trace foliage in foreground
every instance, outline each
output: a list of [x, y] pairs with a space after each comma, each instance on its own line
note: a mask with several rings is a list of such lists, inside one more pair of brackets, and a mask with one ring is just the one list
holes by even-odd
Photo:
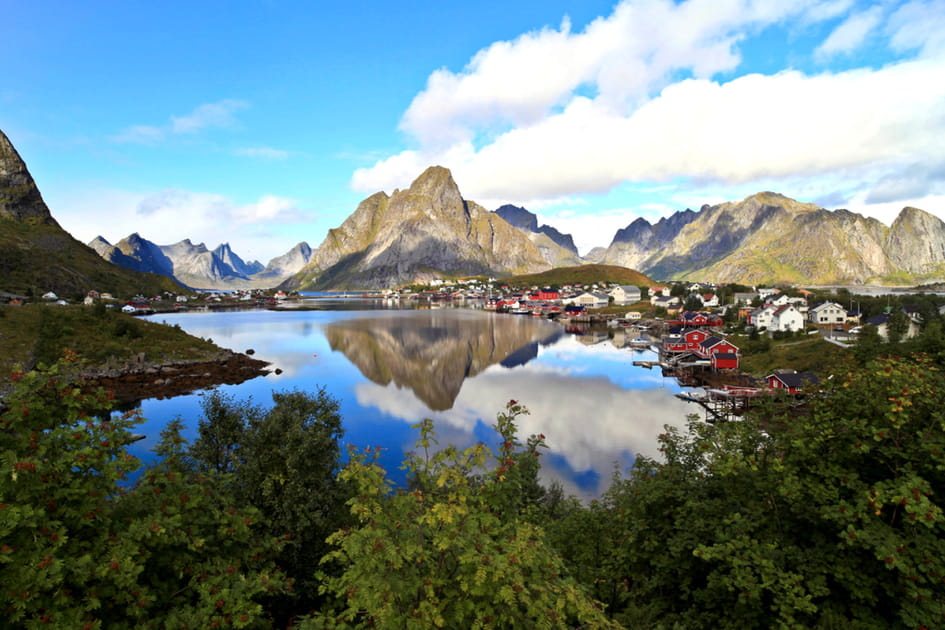
[[[336, 478], [340, 425], [336, 403], [324, 394], [278, 393], [270, 412], [214, 395], [206, 397], [198, 442], [185, 451], [178, 421], [168, 425], [159, 450], [163, 462], [127, 482], [139, 465], [125, 450], [137, 417], [94, 416], [109, 403], [101, 394], [83, 394], [60, 379], [57, 370], [16, 374], [17, 387], [0, 419], [0, 621], [4, 627], [265, 627], [342, 628], [561, 628], [578, 627], [679, 628], [932, 628], [945, 626], [945, 410], [941, 405], [945, 379], [934, 360], [880, 358], [839, 379], [802, 414], [775, 406], [743, 421], [713, 425], [691, 422], [688, 432], [666, 429], [660, 461], [639, 457], [628, 478], [617, 476], [609, 492], [588, 507], [550, 494], [538, 482], [541, 435], [519, 442], [514, 421], [525, 409], [513, 401], [497, 421], [501, 447], [438, 448], [430, 420], [421, 423], [418, 452], [408, 457], [409, 486], [394, 490], [370, 454], [354, 455]], [[295, 577], [296, 594], [281, 568]]]
[[328, 540], [339, 547], [326, 558], [345, 568], [340, 576], [326, 579], [323, 590], [339, 599], [339, 609], [308, 618], [302, 627], [427, 628], [616, 628], [570, 576], [560, 558], [547, 543], [543, 530], [522, 516], [521, 492], [531, 486], [528, 463], [537, 459], [540, 440], [531, 440], [524, 451], [515, 434], [514, 418], [525, 410], [513, 400], [495, 425], [503, 441], [496, 457], [483, 443], [461, 450], [451, 446], [431, 452], [435, 443], [431, 420], [421, 423], [420, 454], [410, 455], [405, 465], [413, 480], [412, 489], [393, 492], [382, 468], [363, 454], [355, 455], [341, 475], [358, 489], [349, 506], [358, 523], [335, 534]]
[[[670, 429], [660, 437], [665, 462], [639, 458], [629, 479], [617, 480], [603, 499], [589, 508], [603, 541], [595, 552], [581, 543], [561, 546], [564, 554], [595, 586], [595, 593], [627, 627], [741, 628], [778, 627], [934, 628], [945, 624], [945, 523], [941, 506], [945, 488], [945, 412], [941, 404], [945, 378], [928, 360], [882, 359], [836, 383], [807, 415], [768, 413], [765, 417], [718, 425], [692, 423], [687, 434]], [[575, 527], [567, 519], [552, 529]], [[588, 520], [588, 514], [580, 513], [569, 518]]]
[[276, 559], [292, 582], [292, 592], [268, 600], [267, 604], [278, 624], [284, 627], [292, 617], [309, 612], [321, 604], [315, 574], [322, 556], [331, 549], [325, 539], [350, 521], [344, 504], [351, 494], [347, 484], [336, 477], [341, 463], [339, 441], [344, 433], [337, 402], [322, 389], [314, 394], [297, 391], [272, 393], [273, 405], [268, 411], [248, 401], [237, 401], [215, 390], [203, 397], [198, 439], [188, 449], [188, 463], [198, 472], [225, 475], [219, 489], [236, 505], [247, 505], [260, 511], [262, 518], [258, 529], [270, 536], [285, 538], [285, 543]]
[[267, 617], [257, 598], [282, 590], [284, 579], [271, 560], [280, 545], [253, 532], [257, 511], [220, 503], [208, 479], [181, 474], [179, 424], [172, 424], [163, 435], [159, 450], [164, 463], [143, 473], [132, 487], [125, 484], [140, 463], [125, 450], [138, 419], [134, 414], [117, 417], [93, 414], [109, 409], [105, 393], [85, 394], [61, 377], [58, 366], [45, 372], [16, 373], [17, 387], [0, 419], [0, 612], [6, 627], [113, 628], [146, 627], [252, 627]]

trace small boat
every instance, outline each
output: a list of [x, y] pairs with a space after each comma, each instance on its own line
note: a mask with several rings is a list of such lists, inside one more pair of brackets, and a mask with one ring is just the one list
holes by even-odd
[[626, 344], [629, 346], [635, 348], [645, 348], [649, 347], [652, 343], [651, 339], [640, 337], [632, 339]]

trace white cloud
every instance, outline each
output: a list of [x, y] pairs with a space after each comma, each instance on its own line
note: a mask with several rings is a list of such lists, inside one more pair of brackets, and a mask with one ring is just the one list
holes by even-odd
[[246, 259], [259, 259], [264, 263], [288, 250], [284, 240], [271, 238], [270, 227], [300, 222], [307, 219], [294, 200], [266, 194], [254, 202], [241, 204], [221, 194], [178, 190], [165, 190], [149, 193], [107, 189], [97, 189], [52, 196], [49, 200], [56, 209], [57, 220], [79, 240], [87, 243], [99, 234], [113, 244], [134, 232], [160, 245], [172, 244], [189, 237], [194, 243], [204, 242], [210, 249], [227, 240], [238, 255]]
[[597, 102], [619, 113], [666, 85], [675, 73], [682, 71], [704, 79], [735, 68], [741, 60], [734, 46], [747, 30], [802, 10], [813, 2], [759, 3], [742, 0], [692, 0], [679, 4], [664, 0], [620, 3], [609, 17], [596, 19], [581, 33], [572, 33], [566, 19], [558, 29], [548, 28], [525, 34], [510, 42], [497, 42], [477, 53], [461, 73], [440, 69], [430, 75], [425, 89], [416, 96], [401, 121], [401, 128], [428, 147], [441, 147], [471, 138], [479, 130], [507, 125], [528, 125], [539, 122], [555, 108], [568, 105], [577, 90], [589, 86], [598, 91]]
[[181, 117], [172, 116], [170, 127], [173, 134], [191, 134], [199, 132], [206, 128], [225, 128], [234, 126], [236, 122], [233, 112], [246, 108], [248, 104], [243, 101], [232, 99], [226, 99], [216, 103], [204, 104], [197, 107], [190, 113]]
[[861, 47], [868, 37], [881, 23], [883, 16], [883, 7], [875, 6], [867, 10], [850, 16], [831, 33], [828, 37], [815, 51], [815, 55], [822, 59], [826, 59], [834, 55], [850, 53]]
[[265, 159], [268, 160], [283, 160], [289, 157], [288, 151], [262, 146], [264, 147], [250, 147], [237, 149], [234, 153], [240, 156]]
[[218, 102], [200, 105], [188, 114], [181, 116], [171, 116], [167, 124], [158, 126], [150, 125], [137, 125], [128, 128], [109, 138], [115, 143], [152, 144], [165, 140], [168, 136], [177, 135], [192, 135], [209, 128], [227, 128], [235, 126], [238, 122], [233, 113], [249, 106], [245, 101], [234, 99], [225, 99]]
[[900, 7], [890, 16], [886, 29], [890, 36], [891, 45], [899, 51], [920, 50], [925, 57], [945, 53], [945, 1], [940, 0], [907, 2]]
[[[853, 50], [872, 35], [883, 35], [898, 50], [921, 50], [915, 58], [879, 66], [816, 74], [787, 69], [773, 74], [733, 75], [739, 61], [739, 43], [771, 26], [796, 20], [800, 25], [845, 16], [851, 1], [774, 3], [643, 0], [621, 2], [611, 15], [594, 21], [581, 32], [572, 32], [568, 22], [483, 48], [460, 73], [444, 69], [434, 72], [403, 116], [400, 127], [417, 141], [415, 146], [353, 173], [351, 188], [364, 193], [405, 187], [430, 164], [449, 166], [465, 197], [491, 208], [502, 203], [547, 207], [559, 199], [601, 194], [630, 181], [644, 184], [680, 182], [685, 186], [740, 188], [760, 183], [795, 196], [797, 192], [780, 186], [788, 181], [815, 197], [901, 172], [917, 161], [943, 162], [945, 146], [936, 140], [945, 136], [945, 57], [941, 42], [945, 28], [929, 28], [945, 20], [945, 2], [909, 2], [893, 13], [885, 30], [877, 32], [884, 8], [877, 6], [851, 16], [820, 46], [824, 55]], [[572, 233], [591, 233], [590, 225], [576, 221]], [[911, 188], [920, 192], [925, 184], [918, 181]], [[610, 225], [601, 220], [595, 232]], [[549, 222], [567, 232], [568, 225]]]
[[163, 140], [166, 135], [165, 130], [159, 127], [144, 125], [137, 125], [128, 128], [119, 133], [111, 137], [111, 141], [119, 143], [142, 144], [153, 144]]

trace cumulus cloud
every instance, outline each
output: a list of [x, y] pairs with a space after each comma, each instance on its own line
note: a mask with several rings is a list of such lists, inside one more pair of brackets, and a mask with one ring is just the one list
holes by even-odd
[[[891, 13], [887, 26], [881, 27], [882, 7], [855, 13], [847, 1], [785, 3], [691, 0], [677, 4], [668, 0], [626, 0], [578, 33], [566, 22], [483, 48], [460, 72], [437, 69], [403, 115], [400, 128], [417, 142], [415, 146], [353, 173], [351, 188], [366, 193], [405, 187], [431, 163], [450, 167], [465, 196], [487, 206], [528, 201], [546, 205], [552, 200], [604, 193], [626, 182], [676, 183], [703, 187], [832, 177], [833, 190], [900, 171], [920, 158], [937, 162], [945, 158], [945, 146], [936, 140], [945, 134], [945, 59], [940, 44], [945, 28], [929, 28], [945, 20], [942, 1], [906, 3]], [[819, 20], [840, 19], [841, 23], [820, 46], [822, 56], [850, 52], [874, 35], [896, 50], [920, 52], [885, 65], [811, 74], [796, 70], [737, 76], [740, 43], [774, 25], [793, 21], [803, 27]]]
[[210, 128], [228, 128], [234, 126], [238, 123], [234, 113], [249, 106], [245, 101], [234, 99], [225, 99], [218, 102], [200, 105], [189, 113], [181, 116], [170, 116], [170, 120], [165, 125], [138, 125], [130, 127], [111, 137], [112, 142], [138, 144], [153, 144], [164, 140], [170, 136], [179, 135], [192, 135]]

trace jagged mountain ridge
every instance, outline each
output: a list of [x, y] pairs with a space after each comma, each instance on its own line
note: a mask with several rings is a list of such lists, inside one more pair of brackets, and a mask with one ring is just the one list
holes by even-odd
[[920, 277], [933, 277], [945, 271], [945, 223], [927, 212], [913, 208], [905, 208], [890, 228], [877, 220], [843, 209], [831, 211], [813, 204], [805, 204], [776, 193], [762, 192], [740, 201], [704, 206], [697, 212], [679, 212], [652, 225], [644, 219], [638, 219], [616, 234], [610, 246], [598, 257], [601, 262], [635, 268], [655, 278], [702, 278], [720, 282], [761, 283], [796, 282], [817, 284], [840, 283], [858, 283], [892, 277], [904, 273]]
[[0, 129], [0, 291], [39, 295], [51, 291], [66, 297], [77, 298], [92, 290], [130, 297], [137, 293], [152, 294], [181, 288], [178, 284], [162, 276], [140, 274], [105, 262], [94, 251], [71, 236], [54, 219], [24, 161], [6, 135]]
[[522, 207], [506, 204], [493, 211], [507, 222], [529, 236], [530, 240], [538, 246], [544, 258], [554, 267], [579, 265], [584, 263], [570, 234], [563, 234], [555, 228], [548, 225], [538, 225], [538, 216]]
[[[306, 267], [281, 286], [288, 289], [331, 288], [383, 288], [411, 282], [422, 282], [445, 276], [537, 272], [551, 267], [541, 250], [530, 238], [497, 215], [462, 197], [449, 169], [435, 166], [427, 169], [404, 191], [396, 190], [389, 196], [383, 192], [375, 193], [360, 203], [356, 210], [337, 228], [330, 230]], [[561, 247], [549, 241], [548, 247]]]
[[257, 261], [245, 262], [231, 248], [228, 243], [223, 243], [213, 250], [209, 250], [204, 243], [194, 244], [189, 238], [170, 245], [158, 245], [134, 233], [113, 246], [100, 235], [88, 244], [105, 259], [126, 268], [157, 273], [173, 278], [188, 286], [207, 289], [268, 288], [277, 284], [300, 269], [307, 262], [306, 251], [310, 256], [311, 250], [307, 243], [300, 243], [287, 253], [274, 259], [265, 267]]

